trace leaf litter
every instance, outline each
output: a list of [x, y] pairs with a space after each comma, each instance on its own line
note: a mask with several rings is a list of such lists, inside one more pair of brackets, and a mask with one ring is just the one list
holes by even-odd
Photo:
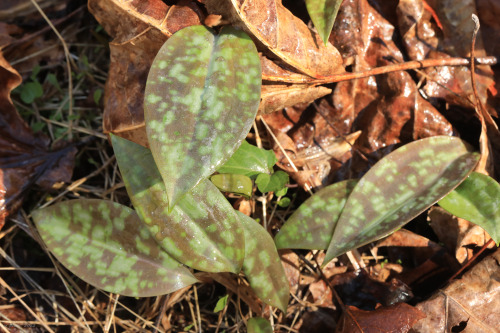
[[[470, 97], [470, 70], [464, 67], [455, 68], [447, 67], [423, 70], [427, 76], [416, 78], [404, 72], [341, 83], [324, 89], [334, 89], [333, 95], [320, 87], [308, 84], [309, 77], [291, 61], [289, 56], [274, 52], [271, 47], [265, 49], [266, 55], [261, 55], [261, 63], [268, 62], [263, 76], [264, 86], [269, 85], [268, 96], [279, 96], [270, 103], [261, 103], [261, 110], [278, 111], [264, 117], [294, 162], [306, 158], [307, 163], [298, 163], [301, 175], [294, 174], [284, 160], [281, 150], [275, 149], [281, 166], [301, 185], [308, 184], [319, 188], [344, 179], [360, 177], [378, 160], [402, 144], [430, 136], [460, 134], [474, 144], [475, 128], [469, 130], [463, 124], [475, 123], [474, 114], [465, 100], [434, 83], [444, 84], [460, 95]], [[455, 56], [450, 50], [461, 46], [460, 52], [468, 52], [469, 34], [467, 26], [459, 26], [447, 17], [458, 12], [468, 23], [471, 5], [468, 1], [455, 12], [455, 5], [445, 5], [432, 2], [414, 2], [417, 12], [410, 12], [410, 2], [401, 1], [398, 10], [403, 18], [420, 18], [412, 23], [398, 22], [395, 5], [360, 1], [344, 1], [330, 39], [343, 57], [342, 63], [357, 71], [403, 61], [403, 53], [411, 58]], [[203, 1], [168, 2], [168, 6], [160, 2], [150, 1], [146, 3], [90, 1], [89, 6], [115, 41], [110, 45], [112, 64], [106, 89], [105, 131], [116, 132], [143, 145], [147, 145], [142, 127], [142, 94], [148, 69], [156, 50], [169, 35], [166, 25], [180, 26], [172, 7], [190, 17], [186, 25], [191, 25], [203, 20]], [[422, 307], [412, 308], [401, 303], [396, 308], [367, 314], [350, 307], [349, 312], [366, 331], [379, 320], [392, 313], [408, 316], [408, 324], [421, 317]], [[495, 90], [491, 87], [499, 81], [492, 79], [491, 69], [484, 67], [478, 70], [480, 96], [490, 112], [495, 116]], [[308, 283], [302, 284], [295, 274], [311, 274], [311, 267], [298, 260], [293, 267], [292, 291], [296, 290], [298, 299], [308, 292]], [[307, 331], [307, 322], [317, 314], [324, 324], [332, 322], [325, 317], [326, 302], [315, 310], [307, 310], [307, 315], [297, 321], [294, 327], [302, 332]], [[495, 22], [484, 18], [493, 5], [478, 0], [478, 14], [487, 29], [496, 29]], [[420, 40], [410, 35], [416, 31], [421, 32], [424, 27], [434, 39], [429, 40], [432, 50], [418, 54], [423, 48]], [[304, 311], [305, 307], [292, 298], [288, 316], [279, 315], [278, 322], [292, 325], [291, 311]], [[251, 16], [230, 17], [245, 29], [254, 30]], [[457, 312], [448, 322], [454, 325], [466, 322], [475, 325], [475, 320]], [[177, 313], [178, 323], [196, 323], [196, 319], [182, 311]], [[486, 54], [480, 45], [477, 55], [495, 55], [494, 43], [485, 43]], [[382, 256], [396, 253], [404, 251], [393, 245], [378, 250]], [[195, 289], [186, 290], [180, 301], [187, 308]], [[283, 212], [277, 211], [269, 228], [279, 228]], [[349, 266], [342, 257], [329, 265], [344, 269]], [[299, 96], [290, 103], [283, 96], [295, 90]], [[200, 288], [199, 298], [212, 288], [211, 284]], [[263, 136], [265, 148], [272, 148], [272, 139]], [[472, 240], [468, 248], [472, 253], [471, 247], [482, 245], [480, 240]], [[438, 245], [433, 245], [433, 260], [439, 257]], [[412, 270], [421, 269], [433, 261], [421, 259], [422, 265]], [[272, 34], [260, 39], [272, 46]], [[403, 278], [411, 265], [403, 261]], [[346, 146], [344, 138], [359, 132]], [[433, 98], [428, 101], [420, 95], [422, 90]], [[419, 244], [415, 238], [409, 238], [408, 244]], [[269, 81], [282, 82], [273, 89]], [[399, 34], [403, 39], [395, 43], [393, 38]], [[486, 297], [485, 291], [479, 290], [476, 295]], [[415, 248], [409, 258], [415, 257], [419, 250]], [[306, 157], [317, 156], [319, 150], [322, 158], [318, 159]], [[495, 281], [490, 276], [480, 282]], [[274, 9], [284, 12], [279, 3]], [[217, 317], [207, 315], [215, 324]], [[444, 101], [450, 103], [448, 109], [443, 107]], [[290, 5], [291, 11], [288, 15], [297, 14]], [[374, 21], [365, 21], [366, 17], [373, 17]], [[337, 325], [341, 322], [336, 311]], [[398, 328], [406, 332], [402, 323]], [[227, 1], [231, 6], [237, 2]], [[330, 154], [332, 149], [339, 154]], [[371, 258], [364, 261], [380, 260]], [[308, 104], [318, 99], [312, 106]]]

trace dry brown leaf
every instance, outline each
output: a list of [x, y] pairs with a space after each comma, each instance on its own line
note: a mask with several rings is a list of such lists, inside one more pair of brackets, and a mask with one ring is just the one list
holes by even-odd
[[500, 248], [496, 252], [482, 260], [460, 279], [454, 281], [444, 289], [440, 289], [428, 300], [417, 304], [416, 308], [425, 313], [428, 317], [417, 322], [410, 332], [449, 332], [458, 329], [462, 332], [499, 332], [500, 322]]
[[279, 250], [279, 254], [284, 268], [285, 274], [289, 282], [290, 289], [290, 293], [295, 294], [297, 291], [299, 285], [300, 271], [300, 264], [299, 257], [293, 251], [289, 250]]
[[267, 84], [262, 86], [261, 93], [261, 102], [259, 106], [259, 112], [262, 114], [268, 114], [301, 103], [309, 103], [332, 92], [331, 89], [321, 86], [316, 86], [301, 84], [295, 84], [291, 85], [283, 84]]
[[6, 217], [16, 211], [22, 203], [23, 198], [27, 191], [32, 185], [36, 184], [49, 191], [53, 185], [59, 182], [67, 182], [71, 179], [76, 151], [76, 147], [69, 145], [50, 148], [48, 138], [42, 135], [35, 135], [19, 115], [11, 101], [10, 94], [13, 89], [21, 83], [22, 79], [18, 72], [5, 60], [0, 50], [0, 131], [3, 135], [0, 135], [0, 229], [4, 225]]
[[262, 77], [263, 81], [279, 82], [294, 83], [306, 83], [314, 79], [304, 74], [297, 73], [283, 65], [280, 65], [261, 54], [259, 54], [261, 62], [262, 73]]
[[[473, 247], [481, 247], [489, 241], [491, 237], [480, 227], [470, 222], [452, 215], [440, 207], [432, 207], [428, 214], [431, 223], [431, 227], [438, 237], [441, 242], [453, 253], [454, 253], [459, 263], [464, 263], [473, 256]], [[491, 247], [495, 246], [493, 243]]]
[[337, 49], [330, 44], [324, 45], [317, 33], [313, 31], [301, 20], [295, 16], [282, 5], [281, 0], [254, 0], [250, 1], [232, 0], [204, 0], [210, 14], [220, 14], [234, 25], [243, 29], [269, 50], [269, 56], [282, 61], [298, 71], [312, 77], [319, 78], [343, 72], [342, 59]]
[[400, 303], [389, 307], [380, 307], [373, 311], [364, 311], [351, 306], [348, 307], [349, 314], [344, 314], [337, 327], [336, 333], [379, 333], [383, 332], [402, 333], [408, 332], [415, 323], [426, 315], [421, 311], [405, 303]]
[[[427, 0], [427, 3], [431, 6], [443, 28], [442, 30], [431, 21], [432, 15], [424, 6], [423, 1], [404, 0], [399, 2], [398, 11], [399, 25], [408, 54], [412, 60], [422, 60], [426, 58], [470, 57], [472, 34], [474, 24], [471, 18], [471, 14], [476, 12], [474, 0], [461, 1], [460, 3], [448, 0], [444, 1]], [[469, 67], [446, 67], [430, 68], [425, 70], [427, 82], [423, 89], [428, 97], [443, 98], [450, 103], [470, 108], [473, 95], [470, 71]], [[482, 102], [486, 103], [488, 95], [487, 91], [494, 86], [491, 67], [482, 65], [476, 68], [479, 96]], [[476, 42], [475, 57], [486, 56], [480, 35]]]
[[169, 36], [185, 27], [199, 24], [203, 17], [195, 1], [179, 1], [178, 5], [168, 6], [160, 0], [139, 1], [109, 0], [90, 0], [88, 6], [90, 11], [114, 40], [110, 43], [110, 66], [105, 91], [105, 105], [103, 119], [103, 129], [105, 133], [112, 132], [134, 142], [147, 146], [147, 139], [144, 126], [143, 102], [145, 85], [150, 66], [157, 52]]

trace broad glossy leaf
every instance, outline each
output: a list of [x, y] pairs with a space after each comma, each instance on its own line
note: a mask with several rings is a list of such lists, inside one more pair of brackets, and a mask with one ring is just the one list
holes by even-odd
[[279, 170], [271, 175], [265, 174], [260, 174], [256, 179], [256, 183], [260, 192], [264, 193], [269, 192], [274, 192], [282, 190], [289, 181], [289, 177], [287, 173], [283, 171]]
[[269, 321], [264, 318], [258, 317], [253, 317], [248, 320], [247, 325], [247, 332], [250, 333], [272, 333], [273, 331], [272, 327]]
[[216, 174], [218, 175], [213, 175], [210, 179], [215, 186], [220, 190], [224, 192], [229, 192], [238, 194], [250, 197], [252, 193], [253, 184], [251, 179], [247, 176], [235, 174]]
[[306, 4], [307, 10], [312, 21], [325, 45], [327, 44], [328, 40], [330, 34], [338, 11], [341, 4], [342, 4], [342, 0], [305, 0]]
[[211, 272], [240, 272], [244, 257], [244, 240], [243, 232], [233, 208], [219, 190], [208, 180], [202, 180], [195, 188], [188, 192], [170, 212], [168, 208], [165, 187], [150, 150], [117, 136], [111, 135], [112, 141], [116, 156], [128, 193], [137, 212], [140, 217], [163, 248], [173, 257], [182, 263], [196, 269]]
[[253, 177], [261, 173], [265, 173], [270, 174], [274, 165], [277, 161], [274, 151], [262, 149], [252, 145], [245, 141], [243, 141], [241, 145], [231, 157], [228, 161], [223, 164], [217, 171], [220, 173], [228, 173], [246, 175], [244, 176]]
[[473, 172], [458, 187], [438, 202], [439, 205], [452, 214], [458, 217], [465, 219], [478, 225], [487, 231], [488, 233], [498, 245], [500, 241], [500, 184], [490, 177], [481, 173]]
[[128, 296], [145, 297], [169, 293], [194, 283], [198, 280], [183, 266], [160, 248], [152, 235], [143, 225], [136, 213], [128, 207], [109, 201], [93, 199], [83, 199], [62, 202], [33, 212], [32, 215], [42, 239], [57, 259], [76, 275], [85, 281], [103, 290]]
[[464, 142], [458, 138], [445, 136], [436, 136], [412, 142], [392, 152], [378, 162], [361, 178], [349, 197], [339, 219], [327, 251], [324, 263], [349, 250], [363, 245], [386, 236], [399, 228], [443, 197], [460, 184], [476, 165], [479, 158], [478, 153], [471, 153]]
[[275, 237], [275, 244], [278, 249], [309, 249], [326, 250], [332, 238], [335, 227], [349, 196], [358, 180], [346, 180], [328, 186], [322, 189], [306, 200], [289, 218]]
[[162, 46], [155, 59], [149, 73], [145, 95], [145, 113], [146, 129], [152, 153], [165, 184], [170, 208], [174, 206], [182, 196], [202, 180], [207, 178], [233, 154], [247, 134], [256, 115], [260, 100], [261, 76], [260, 60], [254, 44], [244, 32], [230, 27], [224, 27], [218, 35], [204, 26], [192, 26], [183, 29], [176, 33]]
[[284, 269], [271, 236], [261, 225], [251, 218], [239, 212], [237, 212], [245, 233], [245, 258], [242, 269], [246, 276], [252, 288], [260, 299], [267, 304], [278, 308], [285, 312], [288, 304], [289, 296], [289, 285], [285, 274]]

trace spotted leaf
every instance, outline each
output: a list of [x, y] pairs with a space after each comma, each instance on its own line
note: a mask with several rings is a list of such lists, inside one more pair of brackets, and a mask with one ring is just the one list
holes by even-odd
[[258, 317], [254, 317], [249, 319], [248, 318], [247, 327], [247, 332], [250, 333], [272, 333], [273, 331], [272, 327], [269, 321], [264, 318]]
[[198, 281], [189, 271], [160, 248], [151, 234], [143, 225], [138, 216], [132, 209], [114, 202], [94, 199], [83, 199], [62, 202], [33, 212], [32, 215], [42, 239], [54, 256], [71, 271], [85, 281], [106, 291], [130, 296], [143, 297], [159, 295], [172, 292]]
[[112, 135], [112, 142], [119, 167], [130, 198], [141, 219], [147, 226], [161, 246], [175, 259], [186, 265], [199, 270], [211, 272], [240, 272], [244, 257], [244, 243], [243, 232], [233, 208], [217, 188], [208, 180], [203, 180], [183, 197], [173, 209], [168, 209], [165, 187], [150, 150], [128, 140]]
[[363, 245], [386, 236], [399, 228], [443, 197], [461, 183], [476, 165], [479, 157], [478, 153], [471, 153], [464, 142], [458, 138], [445, 136], [436, 136], [412, 142], [394, 151], [375, 164], [357, 183], [347, 201], [339, 219], [327, 251], [324, 263], [349, 250]]
[[252, 180], [248, 177], [244, 175], [232, 174], [218, 174], [216, 175], [212, 175], [210, 179], [215, 186], [224, 192], [229, 192], [238, 194], [243, 195], [247, 197], [251, 196], [253, 187]]
[[275, 243], [278, 249], [292, 248], [295, 249], [326, 250], [331, 240], [335, 227], [349, 195], [356, 184], [358, 180], [347, 180], [333, 184], [322, 189], [306, 200], [289, 218], [275, 237]]
[[271, 236], [261, 225], [251, 218], [239, 212], [237, 212], [245, 234], [245, 259], [243, 263], [243, 270], [252, 288], [260, 299], [267, 304], [278, 308], [285, 312], [288, 304], [289, 296], [289, 285], [280, 259]]
[[230, 27], [224, 27], [218, 35], [208, 28], [201, 26], [191, 26], [178, 31], [162, 46], [153, 63], [147, 81], [145, 95], [145, 117], [147, 134], [152, 153], [165, 184], [170, 208], [174, 206], [180, 198], [202, 180], [209, 176], [233, 154], [247, 134], [256, 115], [260, 100], [261, 76], [260, 60], [254, 44], [244, 32]]
[[439, 205], [455, 216], [465, 219], [478, 225], [487, 231], [492, 238], [498, 245], [500, 241], [500, 184], [490, 177], [481, 173], [473, 172], [458, 187], [438, 202]]
[[338, 11], [343, 0], [306, 0], [306, 7], [310, 17], [318, 33], [325, 44], [326, 45], [334, 23]]

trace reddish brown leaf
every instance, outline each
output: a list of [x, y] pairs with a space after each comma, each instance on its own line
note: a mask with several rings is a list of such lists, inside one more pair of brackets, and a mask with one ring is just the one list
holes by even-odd
[[105, 133], [112, 132], [134, 142], [147, 146], [147, 140], [144, 125], [144, 117], [143, 108], [144, 90], [148, 72], [154, 57], [167, 38], [180, 29], [192, 25], [199, 25], [203, 17], [195, 1], [179, 1], [177, 5], [168, 6], [160, 0], [139, 1], [99, 0], [90, 0], [88, 5], [91, 12], [106, 30], [114, 39], [110, 44], [110, 56], [111, 60], [105, 92], [105, 108], [103, 118], [103, 128]]
[[[426, 0], [431, 8], [425, 7], [423, 1], [404, 0], [399, 2], [398, 11], [399, 25], [408, 54], [412, 60], [421, 60], [427, 58], [470, 57], [472, 34], [474, 24], [471, 18], [471, 14], [476, 12], [474, 0], [461, 1], [460, 3], [448, 0], [444, 1]], [[429, 97], [443, 98], [450, 103], [471, 108], [471, 104], [467, 99], [473, 101], [470, 68], [463, 67], [446, 67], [430, 68], [425, 70], [427, 82], [423, 89]], [[487, 90], [493, 87], [494, 83], [492, 79], [493, 73], [489, 66], [476, 66], [479, 97], [485, 104], [488, 96]], [[486, 56], [480, 34], [476, 42], [475, 57]], [[435, 14], [442, 25], [442, 29], [431, 20], [433, 13], [429, 10], [434, 10]]]
[[413, 327], [412, 332], [451, 332], [455, 331], [470, 332], [497, 332], [500, 325], [500, 318], [498, 314], [500, 310], [500, 248], [495, 253], [487, 257], [475, 266], [460, 279], [454, 281], [443, 290], [439, 290], [428, 300], [418, 304], [416, 308], [425, 313], [428, 317], [417, 322]]
[[205, 0], [208, 11], [213, 14], [220, 14], [234, 25], [243, 29], [269, 50], [268, 55], [278, 59], [300, 72], [313, 77], [319, 78], [343, 72], [342, 61], [340, 54], [331, 44], [324, 45], [318, 34], [308, 28], [306, 24], [286, 9], [279, 0], [255, 0], [250, 2], [235, 0]]
[[344, 314], [337, 328], [336, 332], [348, 333], [352, 332], [375, 333], [386, 332], [401, 333], [408, 332], [417, 321], [426, 317], [423, 312], [405, 303], [400, 303], [389, 307], [380, 307], [373, 311], [364, 311], [351, 306], [348, 307], [349, 314]]
[[[490, 237], [484, 230], [484, 229], [463, 219], [455, 217], [440, 207], [432, 207], [428, 214], [431, 222], [431, 226], [441, 242], [445, 244], [446, 248], [452, 253], [454, 253], [459, 263], [464, 263], [473, 256], [473, 247], [481, 247], [489, 241]], [[491, 247], [495, 246], [493, 243]]]
[[26, 192], [32, 185], [36, 184], [48, 190], [57, 182], [68, 182], [71, 178], [76, 150], [73, 146], [55, 147], [50, 151], [49, 146], [49, 140], [44, 136], [34, 134], [24, 121], [20, 117], [12, 103], [10, 96], [11, 91], [21, 83], [21, 78], [17, 71], [6, 61], [0, 50], [0, 130], [1, 134], [0, 139], [0, 228], [4, 225], [6, 217], [14, 212], [19, 207]]
[[321, 86], [316, 86], [300, 84], [287, 85], [283, 84], [277, 84], [275, 85], [263, 85], [261, 91], [261, 102], [259, 106], [259, 110], [261, 114], [268, 114], [301, 103], [309, 103], [332, 92], [331, 89]]

